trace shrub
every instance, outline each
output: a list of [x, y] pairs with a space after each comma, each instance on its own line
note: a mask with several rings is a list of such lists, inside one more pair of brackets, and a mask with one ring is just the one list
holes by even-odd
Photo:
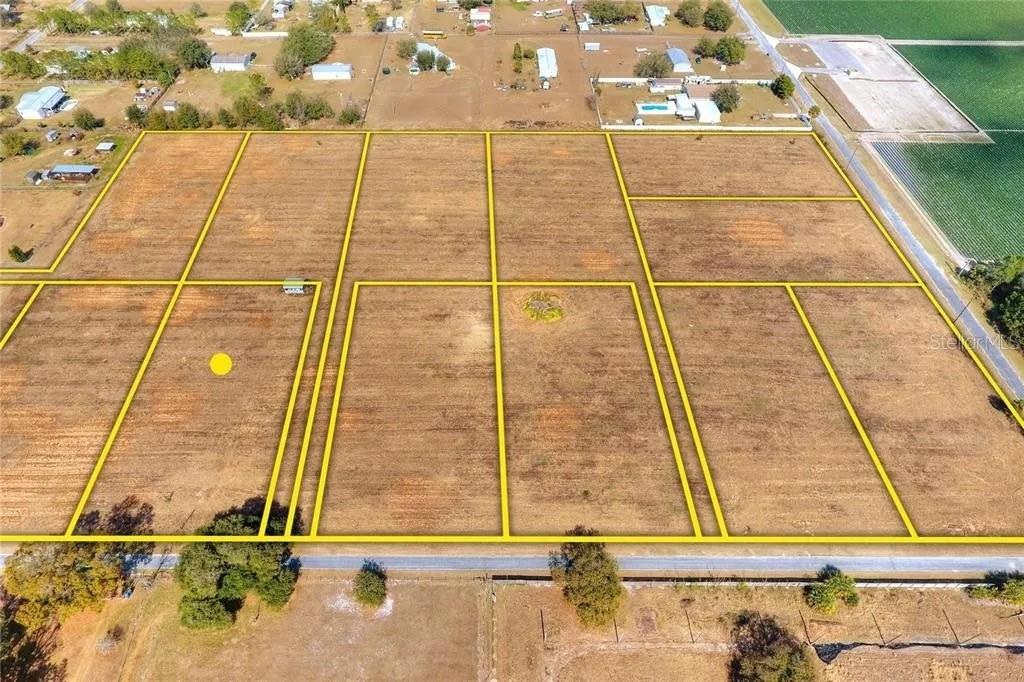
[[102, 127], [104, 123], [103, 119], [96, 117], [90, 110], [83, 108], [76, 108], [73, 117], [73, 122], [75, 126], [85, 130], [91, 130]]
[[820, 116], [822, 112], [821, 108], [817, 105], [813, 105], [808, 109], [808, 114], [810, 118], [814, 119]]
[[249, 22], [252, 16], [252, 11], [245, 2], [237, 1], [230, 5], [225, 15], [225, 19], [226, 27], [234, 34], [239, 34], [246, 26]]
[[728, 113], [736, 110], [740, 104], [741, 96], [739, 88], [734, 84], [725, 84], [720, 86], [712, 93], [711, 98], [722, 112]]
[[126, 108], [125, 113], [126, 118], [131, 125], [138, 127], [142, 127], [146, 125], [147, 114], [141, 108], [134, 104], [131, 104]]
[[860, 603], [855, 581], [833, 566], [827, 566], [819, 572], [816, 582], [808, 586], [805, 592], [805, 598], [808, 605], [819, 612], [830, 615], [837, 611], [840, 603], [852, 607]]
[[561, 320], [564, 316], [565, 312], [558, 297], [552, 294], [544, 292], [536, 292], [529, 295], [525, 301], [522, 308], [525, 315], [531, 320], [545, 322], [555, 322]]
[[362, 111], [356, 104], [349, 104], [340, 112], [338, 119], [338, 123], [344, 125], [354, 125], [359, 123], [362, 119]]
[[13, 98], [10, 94], [6, 93], [0, 93], [0, 110], [8, 108], [13, 102]]
[[291, 79], [297, 78], [301, 76], [305, 68], [320, 61], [329, 54], [334, 45], [334, 40], [329, 33], [320, 28], [307, 23], [299, 23], [292, 27], [284, 40], [280, 51], [274, 63], [276, 71], [280, 76]]
[[733, 36], [727, 36], [720, 39], [715, 47], [715, 58], [721, 62], [728, 65], [733, 65], [741, 63], [745, 59], [746, 53], [746, 46], [740, 38]]
[[596, 24], [618, 24], [637, 20], [639, 13], [639, 7], [632, 3], [616, 3], [609, 0], [591, 0], [584, 5], [584, 9], [588, 12]]
[[[562, 545], [559, 552], [551, 554], [549, 562], [553, 579], [562, 586], [563, 597], [574, 607], [581, 622], [588, 626], [601, 626], [611, 622], [620, 605], [623, 594], [617, 563], [606, 551], [603, 543], [593, 542], [567, 542]], [[594, 530], [579, 526], [568, 532], [571, 536], [591, 537], [599, 534]]]
[[522, 55], [523, 59], [528, 60], [534, 60], [536, 57], [536, 50], [532, 48], [528, 47], [522, 49]]
[[421, 71], [429, 71], [434, 68], [436, 61], [434, 52], [430, 50], [421, 50], [415, 54], [416, 63]]
[[694, 52], [697, 56], [705, 58], [710, 58], [715, 56], [717, 43], [712, 39], [706, 36], [699, 39], [694, 49]]
[[4, 75], [13, 78], [18, 78], [33, 79], [41, 77], [46, 74], [46, 68], [36, 59], [30, 55], [9, 50], [3, 52], [0, 58]]
[[188, 11], [189, 15], [196, 19], [206, 17], [207, 13], [199, 2], [194, 2], [189, 6]]
[[442, 54], [436, 58], [435, 65], [436, 70], [442, 72], [447, 73], [451, 66], [451, 60], [447, 56]]
[[779, 625], [772, 617], [745, 610], [736, 618], [732, 633], [735, 653], [730, 664], [730, 679], [736, 682], [812, 682], [816, 676], [812, 661], [794, 636]]
[[773, 93], [779, 98], [784, 100], [789, 98], [795, 93], [795, 85], [793, 81], [788, 75], [782, 74], [777, 77], [772, 83], [770, 87]]
[[333, 117], [334, 111], [327, 101], [319, 96], [308, 96], [296, 90], [287, 96], [284, 103], [285, 114], [291, 118], [301, 123]]
[[1024, 275], [1018, 275], [1015, 279], [993, 291], [992, 305], [988, 312], [988, 316], [995, 326], [1010, 343], [1019, 348], [1024, 346]]
[[217, 122], [223, 126], [230, 129], [237, 128], [239, 125], [239, 120], [233, 113], [225, 108], [221, 107], [217, 113]]
[[641, 78], [661, 78], [666, 76], [672, 72], [672, 63], [664, 53], [649, 53], [641, 56], [634, 68], [634, 75]]
[[[73, 614], [90, 609], [99, 610], [104, 600], [118, 594], [123, 588], [136, 566], [151, 557], [152, 543], [125, 544], [104, 542], [83, 542], [79, 543], [27, 543], [20, 546], [5, 562], [3, 578], [4, 589], [12, 596], [16, 611], [13, 619], [31, 631], [60, 623]], [[84, 515], [74, 530], [79, 534], [144, 535], [152, 532], [152, 507], [130, 496], [102, 516], [95, 512]]]
[[734, 13], [723, 0], [712, 0], [709, 4], [704, 14], [703, 21], [704, 27], [711, 31], [726, 32], [731, 25], [734, 19]]
[[177, 49], [177, 55], [183, 66], [187, 69], [199, 69], [208, 67], [212, 56], [212, 52], [207, 43], [197, 38], [188, 38], [180, 43]]
[[234, 616], [224, 605], [220, 600], [214, 598], [200, 599], [184, 597], [179, 604], [179, 615], [180, 621], [186, 628], [194, 630], [222, 629], [231, 625], [234, 621]]
[[1016, 573], [1009, 574], [1005, 573], [997, 573], [988, 575], [986, 584], [970, 586], [967, 591], [969, 596], [976, 599], [1001, 601], [1013, 606], [1024, 607], [1024, 574]]
[[680, 4], [675, 13], [675, 17], [683, 24], [687, 26], [694, 27], [701, 26], [704, 20], [704, 11], [701, 0], [686, 0]]
[[0, 141], [0, 146], [2, 146], [4, 157], [11, 157], [30, 154], [38, 148], [39, 143], [36, 138], [15, 130], [9, 130], [4, 132]]
[[386, 573], [376, 562], [366, 561], [356, 576], [354, 582], [354, 595], [357, 601], [363, 605], [378, 608], [385, 602], [387, 592], [386, 581]]
[[416, 55], [417, 49], [417, 45], [415, 39], [401, 39], [397, 45], [397, 53], [399, 58], [407, 60], [412, 58]]
[[13, 245], [9, 248], [8, 253], [9, 257], [16, 263], [23, 263], [27, 261], [31, 258], [31, 251], [27, 252], [22, 249], [17, 245]]
[[[271, 608], [278, 609], [285, 605], [293, 592], [298, 574], [298, 566], [291, 556], [291, 545], [286, 543], [259, 543], [244, 545], [229, 543], [198, 542], [186, 545], [182, 550], [173, 576], [184, 592], [179, 608], [180, 622], [189, 629], [221, 628], [230, 625], [248, 594], [254, 592]], [[265, 506], [263, 498], [252, 498], [244, 504], [217, 515], [212, 523], [198, 530], [199, 535], [254, 535], [259, 531]], [[284, 529], [286, 509], [273, 503], [267, 526], [268, 534], [280, 535]]]

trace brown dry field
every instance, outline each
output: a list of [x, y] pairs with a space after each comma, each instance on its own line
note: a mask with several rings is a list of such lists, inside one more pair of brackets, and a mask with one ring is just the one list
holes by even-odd
[[884, 290], [802, 290], [799, 296], [811, 321], [918, 531], [923, 534], [1020, 535], [1024, 526], [1024, 507], [1019, 503], [1024, 490], [1024, 470], [1019, 463], [1024, 451], [1024, 434], [990, 402], [994, 393], [974, 364], [956, 345], [953, 335], [921, 291], [888, 289]]
[[[366, 127], [387, 129], [488, 129], [532, 127], [578, 129], [596, 128], [596, 114], [586, 99], [591, 92], [580, 54], [582, 49], [574, 34], [545, 35], [544, 40], [491, 35], [451, 35], [437, 44], [456, 64], [458, 68], [448, 74], [432, 73], [409, 75], [405, 61], [397, 58], [397, 40], [388, 42], [383, 63], [393, 68], [393, 73], [378, 80], [366, 116]], [[502, 65], [510, 62], [515, 42], [535, 43], [555, 49], [559, 72], [550, 90], [500, 90], [509, 84]], [[535, 62], [525, 61], [523, 69], [536, 71]]]
[[290, 135], [254, 134], [249, 142], [205, 240], [190, 277], [194, 279], [278, 279], [294, 276], [317, 280], [331, 280], [337, 268], [363, 141], [363, 135]]
[[[878, 642], [879, 627], [889, 640], [954, 645], [949, 622], [964, 639], [977, 634], [976, 643], [1020, 644], [1023, 636], [1013, 608], [972, 602], [960, 591], [860, 589], [861, 605], [823, 618], [807, 611], [800, 588], [723, 587], [703, 586], [629, 587], [616, 620], [620, 643], [612, 627], [590, 630], [581, 627], [555, 587], [535, 585], [500, 585], [497, 591], [496, 613], [497, 631], [497, 678], [503, 680], [561, 680], [668, 679], [727, 680], [727, 666], [731, 653], [731, 628], [736, 616], [746, 608], [772, 615], [801, 641], [804, 633], [801, 613], [812, 638], [820, 643]], [[825, 680], [1021, 680], [1020, 658], [998, 650], [984, 651], [947, 650], [930, 647], [881, 651], [867, 647], [843, 653], [832, 665], [815, 664]], [[542, 609], [547, 639], [542, 639], [540, 623]], [[960, 672], [960, 676], [943, 676], [944, 671]], [[941, 674], [918, 674], [929, 669]]]
[[[693, 135], [615, 135], [614, 142], [627, 186], [632, 196], [712, 196], [716, 195], [783, 196], [851, 196], [852, 192], [810, 135], [718, 135], [705, 133]], [[728, 165], [723, 164], [722, 159], [729, 159]]]
[[319, 530], [321, 534], [498, 534], [501, 526], [490, 287], [362, 287], [359, 292], [354, 329], [348, 353], [336, 432]]
[[490, 280], [488, 219], [485, 146], [483, 135], [413, 137], [381, 134], [373, 136], [370, 143], [346, 269], [346, 276], [357, 279], [410, 280]]
[[[251, 598], [230, 630], [219, 632], [190, 632], [178, 625], [177, 606], [181, 591], [169, 581], [161, 581], [153, 590], [137, 590], [133, 599], [112, 601], [102, 612], [75, 615], [62, 629], [59, 657], [67, 659], [68, 682], [107, 679], [156, 680], [237, 680], [245, 682], [274, 679], [328, 680], [482, 680], [490, 666], [484, 635], [485, 584], [468, 580], [429, 584], [389, 580], [387, 605], [377, 612], [364, 610], [353, 601], [351, 580], [332, 573], [313, 571], [304, 573], [288, 606], [279, 612], [258, 608]], [[120, 625], [132, 636], [111, 655], [97, 654], [95, 644], [113, 626]]]
[[[191, 633], [177, 625], [178, 588], [167, 578], [127, 600], [110, 600], [101, 612], [76, 614], [63, 625], [53, 663], [64, 661], [69, 681], [101, 679], [216, 679], [245, 680], [290, 677], [305, 679], [542, 680], [681, 679], [725, 681], [731, 650], [730, 626], [740, 610], [752, 608], [775, 617], [802, 640], [801, 611], [818, 642], [878, 642], [873, 615], [888, 638], [903, 634], [897, 642], [954, 643], [944, 613], [963, 638], [977, 634], [976, 642], [1019, 645], [1022, 634], [1010, 608], [971, 602], [958, 591], [861, 589], [862, 605], [823, 619], [807, 613], [799, 588], [685, 586], [629, 587], [617, 621], [621, 642], [617, 644], [613, 629], [582, 629], [554, 586], [494, 583], [496, 600], [491, 606], [490, 583], [469, 579], [390, 579], [388, 605], [376, 612], [355, 607], [349, 575], [340, 572], [306, 571], [287, 607], [279, 612], [256, 608], [253, 599], [243, 607], [233, 628], [223, 632]], [[997, 650], [940, 649], [936, 645], [884, 650], [868, 646], [844, 653], [831, 665], [816, 664], [820, 675], [830, 681], [898, 679], [942, 681], [975, 679], [1021, 682], [1020, 656]], [[111, 655], [98, 654], [95, 644], [114, 626], [120, 626], [129, 634]], [[543, 642], [539, 628], [542, 608], [549, 641]], [[691, 642], [688, 618], [696, 643]]]
[[497, 135], [492, 138], [495, 208], [499, 278], [506, 280], [611, 280], [632, 281], [642, 277], [638, 253], [604, 137], [599, 135], [566, 137], [554, 136]]
[[549, 323], [532, 321], [521, 308], [534, 289], [518, 287], [501, 290], [502, 352], [511, 529], [514, 534], [561, 534], [581, 523], [608, 535], [633, 534], [689, 535], [693, 532], [632, 297], [627, 287], [545, 288], [539, 290], [557, 295], [566, 313], [561, 321]]
[[804, 68], [825, 68], [825, 64], [821, 62], [813, 50], [804, 43], [782, 43], [777, 46], [777, 50], [788, 62]]
[[[101, 181], [96, 181], [85, 187], [79, 188], [42, 188], [25, 185], [17, 188], [6, 188], [1, 192], [0, 215], [6, 219], [0, 231], [0, 253], [3, 260], [0, 267], [9, 268], [35, 267], [42, 268], [50, 266], [71, 235], [102, 185]], [[26, 263], [16, 263], [8, 254], [8, 250], [15, 245], [33, 254]]]
[[912, 277], [858, 202], [793, 202], [646, 201], [632, 203], [655, 280], [662, 281], [912, 281]]
[[726, 521], [732, 535], [902, 535], [907, 533], [843, 405], [784, 289], [733, 289], [661, 288], [659, 292]]
[[0, 286], [0, 338], [4, 335], [22, 309], [36, 287], [33, 283], [32, 285], [6, 285]]
[[3, 500], [0, 504], [0, 528], [9, 533], [62, 533], [70, 519], [170, 295], [170, 288], [46, 286], [0, 356], [0, 422], [3, 426], [0, 477]]
[[64, 278], [177, 279], [182, 271], [241, 141], [241, 135], [176, 135], [149, 135], [142, 142], [62, 262], [57, 274]]
[[[186, 287], [179, 299], [90, 498], [89, 508], [104, 511], [131, 494], [154, 506], [156, 533], [188, 533], [212, 520], [214, 514], [266, 494], [298, 360], [311, 298], [287, 296], [277, 287]], [[207, 366], [211, 355], [223, 351], [232, 357], [234, 366], [228, 376], [216, 377]]]

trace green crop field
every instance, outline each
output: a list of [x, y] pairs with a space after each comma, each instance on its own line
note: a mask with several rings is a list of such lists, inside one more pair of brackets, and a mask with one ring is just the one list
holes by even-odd
[[764, 0], [769, 8], [789, 31], [796, 34], [860, 34], [881, 35], [893, 39], [1004, 40], [1024, 39], [1024, 1], [1018, 0]]
[[874, 148], [953, 244], [964, 256], [978, 260], [996, 259], [1024, 252], [1024, 133], [990, 133], [995, 144], [929, 144], [882, 141], [873, 143]]
[[926, 77], [983, 129], [1024, 130], [1024, 47], [932, 46], [897, 46], [898, 50]]

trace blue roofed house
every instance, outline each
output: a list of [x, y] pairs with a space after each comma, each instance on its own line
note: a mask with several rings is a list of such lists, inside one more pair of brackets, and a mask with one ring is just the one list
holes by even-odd
[[16, 111], [25, 120], [41, 120], [49, 117], [59, 112], [61, 107], [68, 99], [68, 94], [63, 88], [56, 86], [44, 86], [38, 90], [28, 92], [22, 95], [16, 107]]
[[693, 73], [693, 69], [690, 60], [686, 54], [682, 49], [675, 47], [668, 47], [666, 50], [666, 55], [671, 62], [673, 67], [673, 73]]

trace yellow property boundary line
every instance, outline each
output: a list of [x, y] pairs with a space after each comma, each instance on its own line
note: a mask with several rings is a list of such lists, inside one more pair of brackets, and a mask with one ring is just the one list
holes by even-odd
[[[720, 535], [725, 536], [729, 534], [705, 453], [672, 340], [669, 333], [650, 265], [617, 155], [612, 135], [606, 134], [605, 139], [620, 190], [623, 203], [637, 248], [648, 286], [648, 291], [652, 301], [680, 395], [697, 456], [699, 461]], [[687, 500], [691, 510], [691, 517], [695, 533], [698, 537], [703, 534], [696, 513], [691, 492], [676, 438], [674, 427], [669, 419], [674, 453]], [[667, 399], [662, 386], [659, 391], [663, 406], [667, 410]], [[658, 383], [662, 382], [658, 371]]]
[[[333, 451], [333, 435], [340, 407], [360, 290], [364, 287], [386, 287], [390, 288], [413, 287], [490, 287], [492, 294], [492, 312], [497, 316], [499, 307], [498, 292], [502, 287], [571, 287], [578, 285], [570, 282], [522, 282], [506, 283], [495, 281], [461, 281], [442, 283], [431, 281], [366, 281], [356, 280], [353, 285], [331, 412], [329, 432], [323, 460], [312, 519], [310, 537], [319, 537], [319, 527], [323, 509], [329, 465]], [[684, 497], [692, 526], [699, 537], [700, 533], [694, 504], [687, 485], [672, 421], [649, 333], [637, 290], [634, 282], [588, 281], [577, 284], [581, 287], [629, 288], [658, 396], [669, 442], [682, 478]], [[502, 538], [520, 537], [511, 535], [509, 524], [509, 506], [506, 452], [504, 446], [503, 388], [499, 366], [495, 367], [499, 444], [499, 484], [501, 491], [501, 510]], [[495, 361], [500, 363], [500, 329], [494, 333]], [[427, 536], [405, 535], [411, 542]], [[497, 274], [496, 261], [492, 273]]]
[[[448, 130], [426, 131], [385, 130], [375, 131], [147, 131], [138, 136], [51, 265], [44, 268], [0, 268], [0, 274], [53, 273], [146, 135], [242, 134], [242, 142], [183, 275], [177, 280], [96, 280], [24, 279], [0, 280], [0, 285], [33, 285], [37, 287], [4, 336], [5, 345], [44, 285], [175, 286], [175, 291], [88, 484], [65, 535], [0, 535], [0, 541], [68, 542], [83, 541], [250, 542], [254, 541], [404, 543], [549, 543], [566, 541], [619, 543], [748, 544], [1021, 544], [1024, 536], [728, 536], [692, 412], [657, 293], [657, 287], [694, 286], [783, 287], [795, 298], [794, 287], [920, 287], [1001, 400], [1010, 407], [1009, 399], [949, 317], [924, 281], [816, 133], [773, 131], [675, 131], [660, 133], [625, 131], [510, 131]], [[499, 536], [291, 535], [337, 302], [370, 139], [372, 135], [484, 135], [489, 153], [491, 136], [605, 136], [666, 345], [722, 536], [704, 536], [695, 522], [695, 536], [601, 536], [589, 539], [564, 536]], [[188, 280], [188, 274], [248, 140], [254, 134], [362, 135], [363, 147], [323, 345], [290, 506], [285, 536], [243, 536], [215, 537], [191, 535], [119, 536], [73, 536], [73, 531], [157, 343], [176, 300], [184, 286], [258, 286], [283, 284], [285, 280]], [[859, 202], [915, 281], [911, 282], [654, 282], [631, 201], [854, 201]], [[755, 197], [629, 196], [615, 152], [613, 138], [638, 135], [649, 136], [811, 136], [850, 189], [853, 196], [797, 197]], [[634, 282], [502, 282], [497, 279], [496, 258], [492, 247], [492, 277], [490, 282], [361, 282], [363, 286], [491, 286], [494, 291], [501, 286], [630, 286], [639, 307], [639, 296]], [[493, 175], [488, 162], [489, 220], [493, 240]], [[690, 492], [680, 457], [677, 461], [685, 492]], [[873, 458], [881, 476], [887, 477], [876, 452]], [[1018, 424], [1024, 429], [1024, 417], [1010, 409]], [[263, 531], [274, 489], [272, 485], [264, 516]], [[325, 457], [319, 484], [323, 485], [327, 462]], [[913, 531], [905, 512], [900, 512], [909, 530]], [[642, 325], [647, 328], [642, 309], [638, 309]], [[311, 312], [306, 324], [309, 330], [315, 313]], [[350, 338], [351, 314], [345, 335]], [[675, 440], [675, 429], [670, 427], [670, 439]], [[826, 363], [825, 348], [818, 348]], [[808, 319], [804, 327], [813, 335]], [[894, 487], [889, 492], [898, 501]], [[841, 392], [838, 376], [833, 377]]]
[[161, 338], [201, 247], [249, 140], [250, 134], [245, 134], [237, 150], [231, 166], [222, 182], [214, 202], [176, 285], [137, 372], [94, 467], [66, 530], [64, 535], [72, 535], [76, 527], [118, 434]]
[[51, 264], [44, 267], [0, 267], [0, 274], [7, 273], [51, 273], [55, 271], [79, 235], [88, 223], [101, 202], [108, 192], [146, 135], [145, 131], [139, 134], [89, 207], [85, 214], [64, 244]]
[[498, 535], [413, 535], [303, 535], [295, 536], [269, 535], [265, 536], [247, 535], [214, 536], [210, 535], [84, 535], [7, 534], [0, 536], [0, 543], [15, 542], [36, 542], [55, 543], [78, 542], [152, 542], [175, 543], [210, 542], [222, 543], [281, 542], [304, 544], [329, 543], [377, 544], [554, 544], [566, 542], [581, 543], [595, 542], [613, 544], [747, 545], [1024, 545], [1024, 536], [768, 536], [747, 535], [735, 536], [624, 536]]

